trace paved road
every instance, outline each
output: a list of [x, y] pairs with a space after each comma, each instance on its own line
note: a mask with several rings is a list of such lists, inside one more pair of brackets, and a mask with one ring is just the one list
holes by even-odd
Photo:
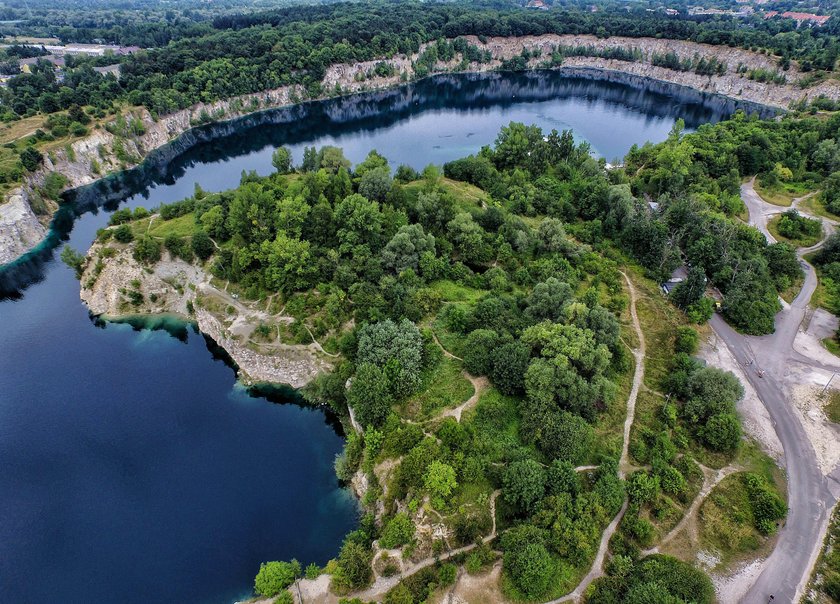
[[[822, 541], [829, 514], [840, 493], [840, 469], [827, 478], [820, 471], [813, 447], [786, 397], [788, 391], [783, 384], [791, 362], [805, 363], [820, 368], [825, 368], [793, 350], [793, 342], [805, 315], [817, 282], [813, 267], [801, 260], [805, 277], [802, 289], [793, 302], [776, 316], [776, 330], [774, 334], [760, 337], [743, 336], [734, 330], [717, 314], [710, 323], [715, 332], [744, 367], [747, 377], [768, 411], [784, 450], [784, 463], [787, 474], [789, 511], [785, 526], [780, 530], [779, 540], [764, 569], [742, 602], [765, 604], [773, 594], [776, 602], [794, 602], [801, 596]], [[768, 216], [782, 210], [764, 202], [755, 192], [753, 182], [742, 185], [741, 194], [750, 214], [750, 222], [773, 241], [766, 227]], [[828, 232], [835, 225], [825, 225]]]

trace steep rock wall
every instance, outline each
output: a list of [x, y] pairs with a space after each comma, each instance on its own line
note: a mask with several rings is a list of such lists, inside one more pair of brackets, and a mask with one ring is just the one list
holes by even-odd
[[[275, 118], [263, 110], [294, 106], [305, 97], [300, 87], [284, 87], [277, 89], [194, 106], [154, 120], [144, 108], [134, 109], [127, 119], [141, 122], [143, 134], [122, 136], [100, 129], [73, 143], [71, 153], [59, 148], [45, 159], [43, 167], [28, 177], [21, 188], [9, 195], [0, 207], [0, 267], [33, 249], [44, 239], [54, 207], [41, 217], [26, 208], [31, 194], [39, 188], [47, 174], [54, 171], [64, 174], [67, 179], [66, 189], [76, 189], [108, 175], [137, 166], [157, 150], [155, 161], [164, 163], [199, 142], [227, 135], [242, 127], [244, 118], [250, 123], [271, 123]], [[793, 102], [822, 95], [840, 101], [840, 82], [829, 80], [803, 90], [795, 84], [802, 77], [794, 64], [786, 74], [789, 83], [782, 85], [754, 82], [738, 71], [738, 67], [776, 69], [776, 61], [773, 57], [741, 49], [670, 40], [615, 37], [603, 39], [584, 35], [546, 35], [512, 38], [491, 38], [483, 42], [474, 37], [468, 37], [471, 43], [491, 51], [493, 58], [489, 63], [469, 65], [467, 71], [479, 73], [498, 69], [503, 61], [521, 54], [523, 50], [540, 49], [542, 56], [529, 60], [529, 67], [540, 68], [555, 47], [585, 46], [597, 49], [621, 48], [638, 50], [644, 58], [640, 63], [580, 56], [565, 58], [561, 70], [593, 76], [604, 74], [612, 79], [636, 83], [655, 81], [687, 87], [709, 93], [758, 104], [786, 108]], [[330, 66], [323, 80], [324, 98], [339, 93], [344, 95], [393, 88], [412, 78], [414, 56], [398, 56], [387, 61], [396, 67], [397, 75], [386, 77], [366, 77], [377, 61]], [[702, 76], [692, 72], [675, 71], [649, 64], [654, 55], [673, 52], [681, 58], [713, 57], [727, 64], [724, 75]], [[442, 73], [455, 69], [460, 62], [457, 58], [448, 64], [438, 63], [433, 72]], [[213, 127], [195, 128], [206, 122], [214, 122]], [[99, 204], [108, 199], [99, 197]]]

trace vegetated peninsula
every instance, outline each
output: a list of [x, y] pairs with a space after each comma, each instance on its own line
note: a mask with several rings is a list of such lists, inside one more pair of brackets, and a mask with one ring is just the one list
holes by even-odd
[[[304, 101], [391, 87], [436, 73], [543, 68], [605, 72], [620, 77], [656, 80], [781, 109], [815, 103], [819, 107], [832, 107], [840, 98], [840, 86], [828, 74], [833, 68], [830, 49], [820, 37], [816, 41], [797, 32], [783, 44], [764, 31], [769, 25], [757, 19], [748, 36], [736, 21], [711, 34], [703, 23], [670, 19], [658, 14], [611, 12], [608, 20], [582, 13], [468, 9], [442, 5], [375, 5], [299, 10], [219, 19], [213, 32], [172, 40], [168, 46], [119, 56], [120, 78], [95, 72], [83, 61], [68, 71], [72, 76], [59, 83], [52, 62], [38, 61], [33, 72], [10, 80], [6, 117], [12, 121], [28, 115], [25, 137], [16, 129], [7, 138], [0, 171], [0, 264], [7, 264], [36, 248], [44, 239], [63, 190], [75, 188], [138, 165], [154, 151], [170, 143], [181, 149], [196, 141], [187, 133], [197, 125], [225, 121], [267, 109], [289, 106]], [[284, 36], [295, 35], [299, 27], [308, 33], [301, 47], [283, 45]], [[179, 71], [175, 57], [192, 66], [196, 47], [207, 56], [196, 65]], [[336, 10], [341, 12], [345, 29], [332, 32]], [[365, 26], [373, 19], [380, 25], [375, 32]], [[217, 128], [216, 135], [231, 131], [229, 125]], [[162, 153], [157, 160], [165, 162], [170, 155]], [[424, 24], [423, 34], [412, 29]], [[243, 55], [231, 56], [234, 47]], [[350, 36], [347, 28], [360, 30]]]
[[[684, 135], [678, 124], [666, 142], [632, 149], [621, 168], [608, 169], [570, 135], [513, 123], [501, 130], [492, 149], [418, 173], [404, 165], [393, 171], [375, 150], [355, 168], [336, 147], [307, 148], [302, 165], [295, 168], [285, 147], [274, 152], [275, 175], [244, 174], [238, 189], [219, 193], [197, 192], [189, 199], [151, 210], [117, 211], [86, 257], [67, 254], [82, 280], [82, 297], [95, 313], [114, 315], [173, 311], [192, 318], [230, 353], [247, 379], [260, 379], [262, 367], [273, 366], [274, 381], [289, 361], [299, 366], [279, 381], [301, 385], [309, 402], [328, 405], [348, 421], [348, 442], [335, 467], [340, 478], [353, 484], [366, 510], [362, 522], [327, 568], [309, 567], [299, 585], [305, 598], [419, 601], [442, 590], [479, 589], [494, 601], [546, 601], [572, 593], [597, 601], [654, 592], [657, 598], [712, 602], [715, 589], [701, 568], [724, 577], [746, 559], [767, 557], [786, 511], [783, 475], [743, 426], [735, 408], [745, 391], [732, 373], [703, 365], [693, 356], [715, 305], [707, 286], [720, 288], [726, 320], [749, 333], [771, 333], [779, 295], [802, 275], [793, 246], [768, 242], [737, 218], [745, 209], [739, 194], [741, 178], [797, 154], [809, 166], [813, 160], [800, 137], [827, 140], [837, 118], [749, 119], [742, 116]], [[264, 596], [280, 595], [302, 571], [297, 563], [273, 562], [259, 570], [255, 590]], [[692, 267], [667, 300], [657, 288], [685, 261]], [[754, 145], [763, 138], [775, 141], [771, 148]], [[660, 200], [654, 210], [644, 197]]]
[[263, 109], [293, 108], [306, 101], [400, 86], [435, 73], [553, 69], [656, 86], [665, 83], [790, 111], [771, 121], [740, 113], [687, 134], [678, 122], [665, 142], [633, 147], [619, 166], [609, 166], [566, 133], [513, 122], [501, 129], [493, 145], [437, 168], [393, 167], [375, 150], [354, 167], [337, 147], [308, 148], [300, 165], [280, 146], [269, 177], [245, 172], [238, 187], [152, 208], [116, 211], [87, 254], [65, 247], [61, 258], [76, 270], [90, 312], [110, 319], [170, 313], [191, 321], [229, 353], [245, 383], [286, 383], [300, 388], [309, 404], [329, 406], [344, 422], [348, 439], [334, 470], [358, 494], [363, 512], [359, 524], [325, 567], [294, 560], [267, 562], [254, 571], [256, 596], [281, 601], [685, 602], [795, 600], [837, 597], [836, 517], [821, 554], [840, 455], [831, 423], [837, 416], [834, 374], [840, 267], [840, 158], [836, 16], [748, 11], [708, 18], [687, 10], [616, 6], [544, 10], [407, 3], [322, 6], [218, 13], [160, 31], [162, 20], [126, 29], [104, 17], [95, 33], [65, 14], [47, 11], [28, 33], [48, 32], [69, 19], [66, 43], [99, 34], [123, 45], [145, 42], [109, 66], [92, 57], [59, 62], [25, 41], [1, 50], [4, 58], [36, 59], [0, 93], [8, 132], [0, 159], [0, 264], [9, 263], [39, 246], [63, 192], [139, 165], [163, 164], [194, 144], [281, 117]]

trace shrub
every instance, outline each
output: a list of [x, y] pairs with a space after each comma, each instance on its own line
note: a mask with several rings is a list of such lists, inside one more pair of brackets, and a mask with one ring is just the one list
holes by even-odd
[[690, 327], [679, 327], [677, 331], [675, 346], [675, 352], [682, 352], [690, 355], [695, 353], [697, 350], [699, 341], [699, 337], [696, 331]]
[[133, 241], [134, 237], [133, 233], [130, 227], [126, 224], [122, 224], [113, 232], [113, 238], [117, 241], [121, 243], [129, 243]]
[[732, 413], [721, 413], [711, 417], [701, 431], [703, 440], [708, 447], [717, 451], [727, 452], [735, 450], [738, 446], [741, 436], [741, 424], [738, 416]]
[[777, 522], [785, 517], [787, 513], [787, 508], [785, 503], [773, 489], [768, 481], [763, 476], [753, 473], [747, 473], [744, 477], [744, 483], [747, 489], [754, 520], [755, 526], [762, 534], [771, 534], [775, 532]]
[[554, 562], [545, 546], [544, 532], [534, 526], [525, 524], [514, 528], [504, 533], [501, 539], [501, 546], [504, 551], [503, 568], [517, 590], [525, 597], [529, 599], [537, 599], [544, 595], [548, 590], [555, 568]]
[[379, 541], [380, 546], [386, 549], [392, 549], [406, 544], [413, 539], [415, 532], [415, 526], [407, 514], [403, 513], [398, 513], [386, 524]]
[[255, 590], [259, 595], [268, 596], [273, 596], [278, 594], [294, 582], [295, 578], [300, 575], [301, 571], [300, 565], [295, 559], [291, 562], [282, 562], [274, 561], [261, 564], [260, 569], [255, 579]]
[[161, 246], [159, 242], [151, 237], [147, 235], [140, 238], [135, 245], [133, 256], [138, 262], [149, 264], [159, 261], [161, 256]]
[[527, 459], [511, 463], [506, 470], [503, 477], [503, 493], [506, 502], [517, 507], [521, 511], [527, 513], [533, 511], [534, 507], [544, 497], [546, 484], [546, 474], [541, 464], [531, 459]]
[[199, 230], [193, 234], [191, 241], [191, 248], [194, 254], [201, 260], [206, 260], [215, 252], [215, 247], [209, 235], [203, 230]]

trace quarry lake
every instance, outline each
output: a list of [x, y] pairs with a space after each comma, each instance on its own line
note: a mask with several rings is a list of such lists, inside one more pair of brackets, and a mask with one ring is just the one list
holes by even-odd
[[196, 183], [209, 192], [236, 187], [243, 169], [269, 174], [274, 147], [286, 144], [300, 163], [304, 146], [338, 145], [354, 163], [375, 148], [395, 165], [405, 163], [419, 169], [470, 154], [493, 142], [500, 127], [513, 120], [540, 125], [545, 131], [572, 129], [579, 140], [589, 141], [594, 153], [611, 161], [624, 155], [633, 144], [663, 140], [679, 116], [689, 129], [727, 116], [735, 107], [724, 101], [649, 83], [603, 81], [554, 72], [437, 77], [393, 91], [308, 104], [240, 121], [223, 133], [211, 126], [140, 171], [78, 193], [57, 219], [53, 243], [24, 263], [4, 269], [0, 318], [0, 600], [7, 602], [138, 602], [221, 603], [249, 597], [260, 561], [292, 558], [322, 564], [337, 553], [342, 538], [358, 522], [356, 499], [335, 478], [332, 462], [344, 443], [339, 424], [320, 410], [300, 406], [293, 390], [277, 390], [267, 397], [254, 395], [236, 382], [234, 371], [209, 341], [189, 327], [170, 321], [155, 327], [97, 322], [79, 301], [79, 283], [57, 257], [65, 240], [77, 250], [86, 250], [117, 205], [151, 207], [191, 195]]

